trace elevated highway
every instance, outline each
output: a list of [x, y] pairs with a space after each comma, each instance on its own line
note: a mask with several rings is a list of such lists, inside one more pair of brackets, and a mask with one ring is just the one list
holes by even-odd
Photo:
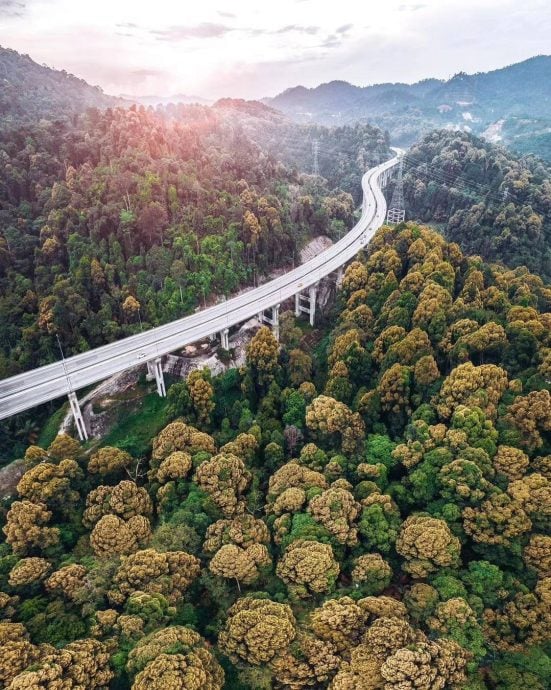
[[354, 227], [339, 241], [309, 261], [277, 278], [237, 296], [188, 316], [86, 352], [0, 381], [0, 420], [68, 394], [79, 435], [83, 439], [88, 437], [75, 392], [82, 388], [106, 379], [113, 375], [145, 362], [155, 376], [159, 395], [166, 395], [160, 357], [216, 333], [220, 334], [222, 347], [228, 348], [228, 329], [258, 315], [261, 321], [269, 323], [279, 335], [279, 304], [294, 297], [296, 314], [307, 312], [313, 324], [316, 304], [316, 287], [320, 280], [334, 272], [339, 272], [370, 240], [376, 231], [385, 222], [386, 202], [381, 190], [399, 161], [399, 155], [367, 171], [362, 178], [363, 200], [361, 217]]

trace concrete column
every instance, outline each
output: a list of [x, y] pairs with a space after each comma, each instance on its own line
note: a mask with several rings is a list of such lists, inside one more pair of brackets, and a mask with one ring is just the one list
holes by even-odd
[[258, 313], [257, 317], [260, 324], [261, 325], [263, 325], [265, 320], [263, 311], [262, 311]]
[[301, 294], [300, 292], [296, 294], [295, 295], [295, 317], [299, 317], [301, 313], [301, 309], [300, 300]]
[[161, 397], [166, 397], [166, 391], [163, 372], [162, 365], [162, 359], [159, 357], [154, 360], [154, 370], [157, 388], [158, 395]]
[[337, 271], [336, 283], [338, 287], [342, 283], [343, 275], [344, 271], [342, 266], [340, 266]]
[[220, 330], [221, 347], [225, 350], [229, 350], [229, 330], [230, 329], [226, 328], [221, 331]]
[[75, 424], [79, 438], [82, 442], [88, 440], [88, 435], [83, 417], [80, 408], [76, 394], [72, 391], [68, 396]]
[[317, 287], [312, 285], [309, 289], [309, 309], [310, 325], [314, 327], [315, 319], [316, 303]]
[[272, 320], [271, 318], [272, 326], [272, 330], [275, 337], [279, 342], [279, 311], [280, 305], [278, 304], [272, 308]]

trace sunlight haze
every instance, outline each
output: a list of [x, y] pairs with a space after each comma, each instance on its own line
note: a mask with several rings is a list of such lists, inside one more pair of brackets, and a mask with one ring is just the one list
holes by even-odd
[[245, 0], [229, 3], [211, 0], [198, 3], [112, 1], [102, 0], [90, 4], [65, 0], [0, 0], [0, 44], [30, 55], [36, 61], [58, 69], [65, 69], [112, 94], [153, 95], [189, 94], [211, 99], [229, 95], [248, 98], [271, 96], [288, 87], [299, 84], [310, 86], [340, 78], [361, 85], [390, 81], [412, 82], [429, 76], [448, 78], [458, 71], [476, 72], [493, 69], [548, 51], [551, 26], [549, 9], [545, 0], [530, 0], [520, 3], [509, 0], [458, 0], [405, 2], [393, 0], [383, 3], [359, 3], [348, 0], [332, 3], [309, 0], [284, 0], [271, 4]]

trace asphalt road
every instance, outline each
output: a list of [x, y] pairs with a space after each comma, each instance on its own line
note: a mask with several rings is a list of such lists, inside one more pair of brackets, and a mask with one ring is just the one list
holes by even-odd
[[164, 355], [249, 319], [253, 316], [288, 299], [322, 279], [352, 259], [370, 240], [375, 232], [384, 222], [386, 214], [386, 202], [378, 183], [380, 175], [397, 164], [399, 158], [394, 158], [364, 173], [362, 180], [363, 201], [361, 218], [351, 231], [335, 244], [306, 263], [271, 281], [228, 300], [191, 315], [69, 358], [0, 381], [0, 420], [105, 379], [116, 373]]

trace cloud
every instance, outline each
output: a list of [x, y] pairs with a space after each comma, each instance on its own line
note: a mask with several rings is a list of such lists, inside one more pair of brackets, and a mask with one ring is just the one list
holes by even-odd
[[304, 34], [313, 35], [318, 33], [321, 27], [315, 26], [305, 26], [294, 24], [290, 25], [287, 25], [271, 33], [277, 34], [281, 34], [293, 32], [304, 33]]
[[347, 33], [353, 28], [354, 24], [350, 23], [348, 24], [343, 25], [336, 29], [336, 33], [339, 34], [345, 34]]
[[128, 72], [129, 76], [134, 80], [140, 79], [144, 79], [150, 77], [158, 77], [165, 76], [166, 72], [162, 70], [153, 69], [145, 68], [140, 69], [135, 69]]
[[335, 34], [330, 34], [317, 46], [323, 48], [332, 48], [337, 46], [341, 44], [343, 36]]
[[135, 93], [156, 88], [160, 84], [164, 85], [170, 83], [171, 74], [166, 70], [137, 65], [136, 66], [120, 64], [115, 65], [107, 59], [101, 62], [86, 57], [71, 67], [73, 72], [82, 76], [90, 83], [99, 83], [109, 93]]
[[0, 0], [0, 17], [20, 17], [24, 15], [26, 8], [26, 3], [15, 0]]
[[428, 6], [425, 4], [403, 4], [398, 7], [398, 11], [401, 12], [414, 12], [424, 8]]
[[317, 74], [318, 64], [318, 56], [309, 54], [305, 54], [287, 59], [261, 61], [253, 64], [239, 63], [233, 63], [212, 73], [205, 78], [199, 88], [202, 94], [206, 94], [215, 99], [222, 97], [260, 98], [266, 94], [266, 84], [270, 84], [270, 91], [275, 94], [294, 84], [303, 83], [305, 73], [314, 70]]
[[218, 15], [225, 18], [236, 18], [236, 16], [234, 13], [223, 11], [218, 11]]
[[222, 36], [233, 30], [232, 28], [222, 24], [208, 22], [204, 22], [199, 24], [191, 26], [181, 25], [172, 26], [161, 30], [152, 30], [150, 33], [156, 36], [158, 40], [178, 42], [193, 39], [200, 39], [217, 38]]

